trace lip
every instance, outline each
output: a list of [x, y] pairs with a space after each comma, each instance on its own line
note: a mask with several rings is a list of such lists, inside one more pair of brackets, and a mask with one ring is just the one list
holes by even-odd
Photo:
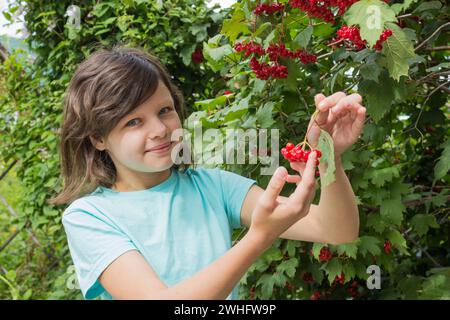
[[146, 150], [146, 152], [156, 152], [158, 153], [163, 152], [168, 150], [172, 144], [172, 142], [166, 142], [168, 143], [162, 144], [160, 145]]

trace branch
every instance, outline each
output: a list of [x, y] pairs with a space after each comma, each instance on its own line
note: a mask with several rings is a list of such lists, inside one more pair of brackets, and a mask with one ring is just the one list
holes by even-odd
[[441, 30], [447, 26], [449, 26], [450, 24], [450, 22], [448, 22], [442, 25], [438, 28], [426, 39], [413, 50], [416, 51], [422, 47], [432, 38]]
[[430, 48], [426, 48], [423, 50], [430, 51], [439, 51], [450, 50], [450, 46], [440, 46], [436, 47]]

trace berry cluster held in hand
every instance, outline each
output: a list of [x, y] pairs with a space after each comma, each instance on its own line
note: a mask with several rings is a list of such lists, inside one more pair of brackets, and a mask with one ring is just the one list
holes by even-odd
[[284, 4], [279, 3], [275, 3], [267, 4], [263, 3], [265, 4], [259, 4], [253, 11], [253, 13], [256, 15], [267, 14], [272, 14], [278, 11], [282, 11], [284, 8]]
[[316, 165], [320, 164], [319, 158], [320, 158], [322, 154], [320, 150], [315, 149], [310, 151], [306, 150], [303, 149], [301, 145], [294, 146], [294, 144], [289, 142], [290, 143], [287, 143], [285, 148], [282, 148], [281, 153], [285, 159], [286, 159], [293, 162], [307, 162], [309, 155], [312, 151], [316, 151], [317, 156], [316, 161]]

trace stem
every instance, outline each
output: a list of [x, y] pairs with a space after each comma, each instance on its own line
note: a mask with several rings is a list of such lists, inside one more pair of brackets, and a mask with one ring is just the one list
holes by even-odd
[[416, 51], [422, 47], [435, 35], [442, 29], [449, 25], [450, 25], [450, 22], [448, 22], [442, 25], [438, 28], [426, 39], [413, 50]]
[[[312, 150], [313, 148], [308, 144], [307, 139], [308, 134], [313, 125], [309, 126], [305, 135], [303, 142], [301, 143], [301, 147], [303, 148], [305, 144]], [[320, 125], [317, 123], [316, 118], [320, 111], [317, 109], [313, 114], [313, 122], [317, 124], [320, 129]]]

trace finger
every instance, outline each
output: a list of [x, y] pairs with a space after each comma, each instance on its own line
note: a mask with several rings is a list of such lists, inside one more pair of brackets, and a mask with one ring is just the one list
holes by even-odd
[[291, 196], [292, 201], [294, 205], [301, 205], [305, 201], [311, 198], [311, 193], [315, 193], [315, 182], [316, 160], [316, 152], [314, 151], [310, 153], [301, 181], [296, 188], [294, 192]]
[[357, 109], [357, 105], [359, 105], [361, 98], [362, 97], [358, 94], [352, 94], [354, 95], [347, 96], [338, 101], [338, 103], [333, 107], [332, 107], [330, 111], [334, 113], [337, 117], [341, 117], [343, 116], [350, 111], [351, 113], [356, 114]]
[[346, 94], [342, 92], [338, 92], [322, 100], [318, 105], [319, 110], [322, 112], [326, 111], [331, 107], [335, 105], [338, 101], [346, 96]]
[[301, 177], [302, 176], [306, 165], [306, 163], [298, 161], [294, 161], [296, 162], [291, 162], [290, 165], [292, 169], [300, 173]]
[[[316, 118], [317, 123], [320, 125], [321, 125], [325, 124], [328, 117], [328, 110], [327, 110], [319, 112]], [[320, 110], [318, 106], [322, 100], [326, 99], [326, 96], [321, 93], [316, 95], [315, 94], [314, 100], [315, 98], [315, 102], [316, 108]], [[310, 120], [313, 121], [313, 119]]]
[[267, 209], [275, 208], [277, 199], [285, 183], [285, 178], [287, 174], [286, 168], [282, 167], [278, 167], [271, 178], [266, 189], [261, 196], [259, 200], [261, 205]]
[[298, 175], [288, 175], [286, 177], [285, 176], [286, 182], [290, 183], [294, 183], [298, 184], [301, 180], [301, 177]]
[[358, 107], [356, 117], [352, 125], [352, 131], [354, 136], [359, 136], [361, 133], [363, 129], [365, 121], [366, 115], [366, 108], [358, 104]]

